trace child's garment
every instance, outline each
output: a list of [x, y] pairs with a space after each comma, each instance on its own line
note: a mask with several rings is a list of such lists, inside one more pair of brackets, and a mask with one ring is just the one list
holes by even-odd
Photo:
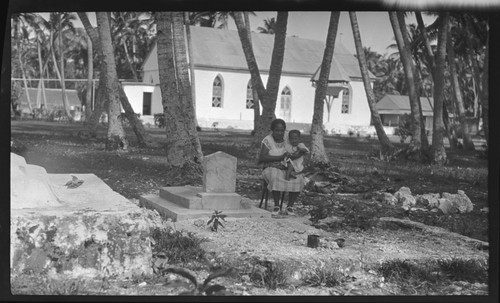
[[[300, 157], [294, 160], [292, 160], [288, 157], [283, 160], [283, 165], [287, 166], [288, 163], [290, 163], [294, 169], [295, 173], [300, 173], [304, 168], [303, 164], [304, 160], [302, 155]], [[301, 149], [305, 149], [309, 154], [309, 150], [303, 143], [299, 143], [297, 146], [293, 146], [289, 144], [285, 144], [286, 151], [291, 154], [296, 152], [299, 148]]]

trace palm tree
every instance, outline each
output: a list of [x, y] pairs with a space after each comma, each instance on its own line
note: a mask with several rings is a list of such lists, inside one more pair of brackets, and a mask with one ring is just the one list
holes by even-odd
[[488, 116], [489, 114], [489, 103], [488, 96], [489, 98], [488, 85], [489, 77], [488, 73], [489, 69], [489, 45], [490, 35], [489, 28], [487, 28], [487, 36], [485, 53], [483, 73], [483, 79], [482, 77], [483, 82], [482, 93], [482, 105], [483, 111], [482, 109], [483, 122], [484, 132], [487, 144], [489, 147], [489, 124], [488, 126], [489, 120]]
[[22, 13], [13, 15], [11, 28], [13, 29], [13, 39], [16, 43], [16, 50], [20, 69], [24, 85], [25, 93], [27, 100], [27, 104], [31, 113], [33, 110], [28, 90], [28, 85], [25, 72], [26, 68], [25, 64], [22, 58], [22, 47], [23, 42], [29, 40], [29, 33], [28, 29], [30, 25], [34, 23], [35, 19], [35, 15], [28, 13]]
[[406, 30], [406, 26], [404, 23], [404, 16], [402, 12], [389, 11], [389, 16], [390, 20], [398, 47], [406, 78], [409, 93], [410, 109], [411, 114], [410, 117], [411, 124], [410, 129], [412, 136], [411, 135], [410, 148], [411, 152], [419, 155], [422, 149], [421, 130], [421, 121], [422, 113], [419, 95], [417, 91], [415, 83], [417, 79], [415, 79], [416, 69], [412, 59], [409, 47], [409, 39]]
[[370, 82], [366, 61], [364, 54], [360, 33], [358, 24], [355, 12], [350, 11], [349, 14], [353, 33], [356, 50], [360, 69], [363, 80], [364, 85], [368, 103], [371, 113], [373, 123], [377, 133], [383, 154], [388, 154], [393, 152], [394, 147], [387, 136], [382, 125], [380, 117], [376, 108], [376, 102], [375, 98]]
[[331, 13], [325, 48], [318, 81], [315, 92], [314, 109], [311, 130], [311, 135], [312, 139], [311, 146], [311, 160], [313, 163], [328, 164], [329, 160], [324, 147], [323, 136], [323, 113], [328, 81], [334, 50], [340, 14], [339, 10]]
[[191, 94], [188, 70], [184, 30], [184, 17], [182, 12], [160, 12], [156, 13], [158, 38], [157, 42], [160, 82], [165, 118], [169, 122], [166, 126], [167, 144], [167, 159], [170, 164], [177, 167], [181, 167], [187, 164], [195, 163], [203, 157], [194, 119], [194, 110], [191, 98]]
[[269, 34], [273, 35], [275, 34], [276, 22], [275, 18], [273, 16], [272, 18], [268, 18], [264, 20], [264, 27], [258, 27], [257, 29], [259, 33]]
[[[118, 84], [119, 100], [125, 112], [125, 116], [128, 120], [138, 141], [139, 146], [152, 146], [156, 145], [155, 140], [145, 131], [144, 127], [133, 110], [121, 84]], [[102, 70], [103, 64], [101, 64], [101, 69], [99, 73], [99, 85], [95, 100], [94, 109], [88, 122], [86, 121], [85, 126], [91, 135], [95, 135], [100, 117], [104, 107], [104, 92], [103, 94], [104, 87], [102, 83], [105, 81], [106, 72]], [[94, 45], [100, 62], [102, 60], [103, 54], [101, 42], [98, 34], [97, 29], [93, 28], [85, 12], [79, 12], [78, 15], [87, 33], [91, 40], [92, 45]]]
[[105, 73], [105, 77], [101, 77], [104, 81], [99, 84], [103, 87], [104, 94], [107, 100], [108, 126], [106, 144], [106, 150], [118, 150], [120, 149], [127, 150], [128, 146], [128, 142], [120, 118], [121, 110], [120, 106], [119, 85], [112, 41], [109, 17], [108, 12], [97, 12], [96, 14], [102, 54], [101, 71]]
[[[71, 122], [75, 121], [74, 120], [71, 114], [70, 109], [69, 102], [67, 98], [65, 86], [65, 69], [64, 64], [63, 41], [62, 37], [63, 35], [63, 29], [69, 28], [69, 29], [74, 31], [74, 27], [72, 25], [70, 26], [67, 25], [69, 21], [73, 20], [75, 17], [71, 14], [66, 15], [66, 13], [61, 14], [63, 15], [59, 15], [59, 19], [57, 24], [58, 28], [58, 32], [59, 54], [60, 63], [61, 77], [61, 82], [62, 94], [63, 106], [65, 110], [66, 115]], [[63, 28], [63, 20], [66, 26]]]
[[454, 94], [454, 99], [459, 119], [463, 141], [463, 145], [464, 149], [469, 150], [475, 150], [474, 144], [471, 138], [469, 129], [465, 114], [465, 110], [464, 103], [462, 96], [462, 92], [459, 81], [457, 71], [457, 66], [455, 60], [455, 54], [453, 44], [453, 36], [451, 30], [447, 40], [448, 60], [448, 66], [449, 66], [451, 82]]
[[198, 129], [198, 125], [196, 111], [196, 89], [194, 61], [194, 57], [192, 47], [192, 40], [191, 36], [190, 25], [189, 12], [184, 12], [184, 23], [186, 35], [188, 54], [188, 58], [189, 64], [191, 87], [191, 91], [193, 106], [194, 111], [193, 112], [195, 123]]
[[233, 15], [241, 42], [243, 50], [251, 76], [252, 88], [256, 89], [262, 106], [262, 113], [259, 121], [259, 125], [255, 134], [253, 147], [260, 144], [261, 140], [268, 134], [270, 122], [275, 118], [275, 111], [279, 85], [283, 62], [285, 45], [287, 20], [288, 20], [288, 12], [280, 11], [277, 15], [277, 20], [275, 28], [275, 35], [268, 80], [265, 88], [263, 84], [255, 57], [247, 28], [244, 23], [241, 12], [234, 12]]
[[433, 129], [431, 153], [432, 162], [438, 165], [444, 165], [447, 160], [446, 152], [444, 147], [443, 136], [444, 131], [443, 116], [444, 91], [445, 83], [444, 75], [445, 69], [447, 36], [449, 31], [449, 13], [445, 12], [440, 12], [439, 17], [440, 21], [438, 33], [437, 51], [435, 59], [436, 66], [434, 78], [435, 83], [434, 90], [434, 102], [433, 125]]

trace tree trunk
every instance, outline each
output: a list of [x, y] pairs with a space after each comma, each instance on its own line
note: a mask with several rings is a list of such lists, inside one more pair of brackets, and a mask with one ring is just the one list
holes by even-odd
[[452, 39], [451, 34], [448, 37], [448, 44], [447, 48], [448, 52], [448, 63], [450, 72], [451, 82], [452, 88], [453, 88], [455, 104], [458, 112], [459, 120], [461, 127], [462, 136], [463, 140], [463, 145], [464, 149], [469, 150], [474, 150], [475, 148], [470, 134], [470, 130], [467, 122], [463, 100], [458, 77], [457, 73], [457, 69], [455, 61], [455, 57]]
[[93, 81], [93, 43], [88, 33], [87, 36], [87, 43], [88, 47], [87, 52], [88, 67], [87, 82], [86, 96], [85, 119], [86, 123], [89, 120], [92, 113], [92, 89], [94, 84]]
[[40, 80], [41, 84], [40, 86], [42, 97], [44, 107], [47, 109], [47, 100], [46, 95], [44, 82], [43, 78], [43, 74], [44, 68], [42, 63], [42, 59], [40, 43], [37, 39], [38, 56], [39, 60], [40, 76]]
[[275, 112], [281, 74], [284, 57], [286, 35], [286, 31], [288, 16], [288, 12], [284, 11], [278, 11], [275, 29], [274, 42], [269, 73], [269, 75], [266, 86], [266, 93], [263, 102], [262, 116], [260, 120], [262, 127], [259, 127], [255, 137], [261, 142], [264, 137], [269, 133], [269, 127], [271, 123], [275, 118]]
[[[141, 122], [137, 117], [131, 106], [127, 97], [121, 85], [118, 82], [119, 101], [125, 112], [124, 116], [127, 118], [136, 136], [139, 146], [154, 146], [157, 144], [153, 137], [146, 132]], [[102, 95], [98, 92], [102, 88], [99, 84], [99, 88], [95, 99], [94, 110], [91, 115], [89, 120], [86, 124], [87, 129], [94, 135], [97, 129], [99, 120], [104, 107]], [[86, 14], [84, 13], [78, 13], [80, 19], [86, 30], [87, 34], [91, 41], [89, 45], [95, 45], [99, 58], [103, 57], [101, 44], [99, 37], [95, 29], [91, 25]], [[100, 84], [102, 83], [104, 77], [100, 76]], [[93, 62], [90, 58], [88, 62]], [[115, 74], [116, 72], [116, 64], [115, 67]]]
[[65, 82], [64, 60], [63, 48], [62, 43], [62, 36], [61, 19], [59, 19], [59, 24], [58, 22], [59, 29], [59, 33], [58, 37], [59, 43], [59, 50], [60, 62], [61, 68], [60, 66], [61, 78], [60, 77], [61, 82], [62, 96], [63, 105], [65, 112], [65, 113], [68, 118], [70, 122], [74, 122], [74, 119], [70, 111], [70, 106], [66, 95]]
[[[261, 118], [260, 120], [261, 115], [260, 110], [260, 101], [259, 96], [257, 91], [252, 84], [252, 95], [254, 103], [254, 126], [253, 131], [254, 135], [256, 134], [260, 124]], [[244, 11], [243, 14], [244, 21], [246, 32], [247, 33], [250, 44], [252, 44], [250, 23], [248, 11]]]
[[191, 96], [193, 104], [193, 114], [195, 122], [195, 125], [198, 127], [196, 108], [196, 93], [195, 76], [194, 57], [192, 47], [192, 41], [190, 29], [189, 18], [189, 14], [188, 12], [184, 12], [184, 23], [186, 31], [186, 36], [188, 53], [189, 57], [189, 66], [191, 85]]
[[436, 68], [434, 80], [435, 81], [434, 92], [433, 134], [432, 137], [431, 158], [433, 163], [439, 165], [444, 165], [447, 161], [447, 157], [443, 141], [444, 130], [443, 115], [444, 92], [445, 84], [444, 74], [445, 70], [446, 50], [447, 37], [449, 30], [449, 14], [445, 12], [439, 14], [440, 22], [438, 33], [438, 37], [436, 59]]
[[349, 14], [353, 33], [356, 50], [360, 69], [364, 85], [368, 103], [370, 110], [373, 123], [376, 130], [377, 134], [381, 147], [382, 152], [385, 154], [391, 153], [394, 149], [394, 147], [387, 136], [385, 132], [379, 115], [376, 106], [375, 96], [371, 87], [366, 61], [363, 48], [358, 24], [355, 12], [350, 11]]
[[123, 89], [122, 85], [118, 83], [119, 97], [120, 103], [124, 111], [125, 118], [127, 118], [138, 141], [138, 145], [142, 147], [151, 146], [157, 146], [157, 143], [152, 136], [148, 134], [139, 118], [138, 118], [131, 105], [126, 94]]
[[167, 160], [172, 166], [181, 167], [187, 164], [200, 161], [203, 156], [194, 119], [194, 111], [191, 96], [184, 35], [183, 16], [182, 12], [161, 12], [156, 14], [157, 24], [157, 41], [160, 83], [165, 120], [170, 122], [166, 124], [167, 150]]
[[481, 99], [482, 108], [483, 126], [485, 138], [486, 138], [487, 146], [489, 146], [489, 117], [488, 119], [489, 111], [489, 99], [488, 101], [489, 95], [488, 88], [489, 74], [489, 47], [490, 33], [488, 28], [484, 62], [483, 75], [482, 82], [483, 80], [482, 91], [482, 101]]
[[409, 47], [410, 47], [409, 42], [410, 43], [406, 29], [406, 25], [404, 21], [404, 15], [400, 12], [390, 11], [389, 14], [390, 20], [398, 47], [406, 79], [409, 94], [411, 125], [410, 129], [412, 134], [410, 144], [410, 150], [416, 154], [420, 154], [422, 146], [421, 139], [421, 109], [419, 96], [415, 82], [419, 80], [416, 79], [416, 70]]
[[415, 11], [416, 19], [417, 19], [418, 27], [421, 33], [422, 38], [424, 42], [425, 47], [424, 48], [424, 52], [429, 66], [428, 66], [430, 71], [431, 77], [434, 77], [435, 69], [435, 63], [434, 56], [429, 40], [425, 26], [423, 22], [422, 16], [420, 11]]
[[[254, 138], [253, 146], [260, 146], [260, 142], [269, 132], [270, 123], [275, 117], [274, 113], [276, 105], [276, 96], [268, 103], [269, 98], [266, 96], [269, 94], [268, 89], [265, 88], [261, 78], [259, 69], [256, 61], [251, 42], [249, 38], [250, 35], [243, 21], [242, 12], [234, 12], [233, 15], [240, 39], [251, 77], [252, 84], [252, 88], [256, 90], [262, 106], [262, 113], [260, 117], [260, 121], [257, 127]], [[284, 49], [284, 41], [286, 33], [286, 23], [288, 15], [284, 16], [281, 12], [281, 17], [279, 13], [277, 18], [281, 18], [281, 27], [283, 27], [279, 39], [276, 33], [274, 42], [273, 55], [275, 50], [281, 52], [281, 60], [283, 59]], [[283, 39], [283, 48], [278, 50], [277, 41]], [[268, 85], [271, 78], [271, 69], [270, 71]], [[281, 68], [279, 72], [281, 73]]]
[[137, 73], [134, 67], [132, 61], [133, 63], [132, 59], [129, 54], [125, 40], [122, 40], [122, 45], [124, 49], [125, 54], [127, 59], [127, 64], [128, 64], [133, 76], [133, 80], [136, 82], [140, 81], [138, 79]]
[[122, 125], [120, 115], [121, 115], [120, 100], [120, 92], [118, 79], [116, 69], [109, 19], [107, 12], [97, 12], [96, 14], [103, 58], [100, 71], [105, 76], [101, 78], [105, 81], [99, 84], [103, 86], [108, 105], [107, 107], [108, 117], [108, 127], [106, 143], [106, 150], [127, 150], [128, 146], [128, 142]]
[[323, 126], [323, 117], [326, 92], [331, 65], [331, 63], [333, 56], [340, 14], [339, 10], [331, 13], [325, 48], [318, 81], [315, 91], [314, 108], [311, 129], [311, 136], [312, 140], [311, 145], [311, 162], [315, 164], [329, 164], [329, 160], [324, 147]]
[[28, 83], [27, 83], [24, 65], [22, 60], [20, 43], [18, 41], [18, 58], [22, 75], [27, 102], [28, 107], [31, 114], [33, 111], [33, 109], [31, 103], [28, 87]]
[[[466, 49], [468, 59], [469, 58], [473, 71], [472, 75], [474, 80], [477, 84], [478, 94], [481, 97], [475, 99], [474, 106], [474, 116], [477, 117], [477, 108], [476, 104], [481, 103], [483, 88], [482, 84], [480, 80], [480, 73], [478, 63], [474, 51], [470, 35], [465, 35]], [[467, 31], [472, 32], [472, 29], [470, 24], [468, 18], [464, 18], [465, 20], [465, 27]]]

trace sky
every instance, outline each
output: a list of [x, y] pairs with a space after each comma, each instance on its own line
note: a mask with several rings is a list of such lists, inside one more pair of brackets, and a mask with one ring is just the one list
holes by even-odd
[[[395, 43], [393, 32], [387, 12], [356, 12], [363, 46], [368, 47], [380, 54], [391, 53], [397, 50], [387, 50], [387, 46]], [[321, 11], [319, 12], [293, 12], [289, 12], [287, 30], [287, 35], [295, 35], [301, 38], [322, 41], [326, 41], [330, 16], [330, 12]], [[348, 12], [341, 12], [338, 28], [337, 38], [351, 53], [355, 54], [355, 49], [350, 20]], [[264, 25], [264, 19], [276, 17], [276, 12], [256, 12], [257, 16], [250, 16], [250, 23], [253, 31], [260, 26]], [[429, 25], [435, 20], [435, 17], [430, 17], [423, 14], [424, 24]], [[406, 24], [417, 23], [413, 13], [412, 16], [407, 18]], [[228, 28], [233, 29], [231, 25], [236, 29], [233, 20]]]
[[[395, 43], [392, 28], [390, 24], [388, 13], [379, 11], [380, 12], [357, 12], [357, 17], [363, 46], [368, 47], [382, 55], [388, 53], [396, 52], [396, 49], [387, 49], [388, 46]], [[322, 41], [326, 41], [330, 15], [330, 11], [291, 11], [288, 18], [287, 31], [288, 36], [294, 35], [301, 38]], [[337, 41], [339, 41], [353, 54], [355, 54], [355, 49], [350, 20], [348, 12], [341, 12], [338, 28]], [[258, 32], [256, 28], [264, 26], [264, 20], [270, 18], [277, 17], [277, 12], [256, 11], [256, 16], [250, 15], [250, 23], [252, 31]], [[429, 17], [422, 13], [424, 22], [427, 26], [435, 20], [435, 17]], [[236, 25], [231, 18], [228, 24], [228, 29], [232, 30], [236, 30]], [[413, 13], [407, 19], [407, 24], [417, 23]], [[96, 26], [95, 14], [89, 13], [89, 18], [92, 24]], [[74, 26], [82, 26], [78, 20]], [[41, 14], [45, 16], [49, 14]]]

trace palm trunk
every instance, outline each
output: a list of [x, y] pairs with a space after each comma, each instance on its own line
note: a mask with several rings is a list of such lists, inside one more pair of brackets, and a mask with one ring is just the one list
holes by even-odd
[[165, 117], [166, 120], [171, 122], [166, 124], [167, 150], [167, 159], [170, 164], [177, 167], [181, 167], [187, 164], [200, 161], [203, 156], [194, 119], [194, 112], [190, 88], [183, 22], [183, 14], [180, 12], [161, 12], [157, 14], [158, 43], [157, 41], [160, 83]]
[[275, 119], [275, 112], [281, 74], [284, 56], [287, 23], [288, 17], [288, 12], [284, 11], [279, 11], [277, 14], [277, 18], [275, 30], [274, 44], [272, 54], [268, 80], [266, 86], [266, 93], [263, 100], [263, 107], [261, 121], [261, 127], [259, 127], [255, 137], [261, 142], [264, 137], [269, 133], [269, 127], [273, 119]]
[[425, 47], [424, 48], [427, 61], [430, 66], [429, 67], [431, 77], [434, 77], [435, 69], [435, 63], [434, 56], [429, 40], [427, 33], [422, 17], [421, 12], [417, 11], [415, 11], [415, 13], [419, 29], [423, 38]]
[[331, 65], [331, 63], [333, 56], [340, 14], [339, 10], [331, 13], [325, 48], [319, 77], [315, 92], [314, 107], [311, 129], [311, 136], [312, 140], [311, 145], [311, 161], [316, 164], [320, 164], [324, 165], [330, 162], [324, 147], [323, 126], [323, 117], [326, 92]]
[[485, 55], [484, 61], [483, 76], [482, 81], [483, 79], [482, 92], [482, 100], [481, 102], [482, 106], [482, 110], [483, 124], [484, 132], [487, 144], [489, 147], [489, 117], [488, 119], [489, 111], [489, 99], [488, 101], [489, 95], [488, 88], [489, 74], [489, 47], [490, 33], [488, 28]]
[[189, 65], [191, 85], [191, 91], [193, 106], [195, 125], [198, 127], [196, 108], [196, 93], [195, 76], [194, 57], [192, 47], [192, 41], [190, 29], [188, 12], [184, 12], [184, 22], [186, 30], [186, 36], [187, 44], [189, 59]]
[[39, 60], [40, 75], [40, 79], [41, 85], [40, 85], [43, 103], [43, 104], [46, 110], [47, 108], [47, 101], [44, 82], [43, 77], [43, 72], [44, 68], [42, 63], [42, 59], [40, 43], [37, 39], [38, 56]]
[[[260, 114], [260, 100], [257, 92], [252, 83], [252, 95], [254, 103], [254, 125], [253, 129], [254, 135], [256, 134], [260, 124]], [[248, 35], [248, 39], [250, 43], [251, 44], [252, 44], [250, 23], [248, 11], [244, 11], [243, 14], [244, 21], [246, 32]]]
[[122, 45], [124, 49], [125, 54], [127, 59], [127, 64], [129, 65], [129, 69], [131, 70], [133, 77], [134, 81], [137, 82], [138, 82], [138, 78], [137, 73], [133, 65], [132, 60], [129, 54], [125, 40], [122, 40]]
[[127, 150], [128, 146], [128, 142], [121, 122], [120, 116], [121, 114], [119, 90], [119, 84], [117, 75], [109, 20], [108, 13], [104, 12], [97, 12], [96, 14], [103, 58], [100, 71], [105, 76], [103, 77], [104, 83], [100, 83], [105, 91], [105, 96], [108, 101], [107, 111], [108, 113], [108, 127], [106, 143], [106, 150]]
[[361, 39], [359, 28], [355, 12], [350, 11], [349, 14], [353, 33], [356, 50], [359, 64], [367, 98], [368, 103], [370, 110], [373, 123], [376, 130], [379, 141], [381, 145], [382, 152], [385, 154], [391, 153], [394, 149], [394, 147], [387, 136], [385, 132], [379, 115], [376, 106], [375, 96], [371, 87], [366, 61], [362, 44]]
[[86, 99], [85, 116], [85, 121], [91, 120], [90, 119], [90, 117], [92, 113], [92, 100], [93, 78], [93, 43], [89, 35], [87, 33], [87, 43], [88, 47], [87, 52], [88, 67], [87, 80]]
[[[253, 146], [260, 146], [260, 143], [263, 137], [269, 133], [269, 124], [266, 125], [263, 120], [265, 104], [265, 98], [267, 91], [263, 84], [253, 50], [249, 32], [243, 21], [242, 12], [234, 12], [233, 15], [240, 39], [251, 77], [252, 84], [252, 88], [256, 90], [263, 109], [260, 117], [260, 121], [255, 132]], [[274, 101], [273, 115], [274, 117], [274, 112], [276, 101]]]
[[61, 70], [61, 78], [62, 97], [63, 105], [65, 112], [65, 113], [68, 118], [70, 122], [74, 122], [73, 116], [71, 115], [69, 102], [68, 102], [66, 94], [65, 83], [64, 63], [64, 59], [62, 43], [62, 35], [61, 20], [59, 20], [59, 33], [58, 37], [59, 43], [59, 50]]
[[454, 52], [451, 35], [449, 35], [448, 40], [448, 44], [447, 48], [448, 50], [448, 62], [450, 69], [451, 82], [454, 94], [454, 98], [456, 107], [458, 112], [459, 120], [461, 127], [463, 141], [463, 145], [464, 149], [469, 150], [474, 150], [475, 148], [472, 140], [470, 134], [470, 130], [466, 118], [464, 105], [458, 78]]
[[25, 71], [23, 62], [22, 60], [20, 47], [18, 47], [18, 59], [20, 63], [20, 67], [22, 74], [22, 78], [23, 80], [26, 97], [28, 107], [31, 114], [33, 111], [33, 109], [31, 103], [28, 87], [28, 83], [27, 83]]
[[406, 26], [403, 13], [391, 11], [389, 14], [390, 20], [398, 47], [406, 78], [406, 82], [408, 87], [411, 117], [411, 132], [412, 134], [410, 144], [410, 150], [416, 154], [420, 153], [422, 147], [421, 138], [421, 111], [420, 100], [415, 83], [417, 81], [416, 76], [416, 69], [413, 62], [409, 46], [410, 41], [406, 30]]
[[[121, 85], [118, 84], [119, 97], [119, 101], [125, 112], [125, 116], [128, 120], [138, 141], [138, 146], [155, 146], [156, 143], [153, 137], [147, 133], [142, 124], [135, 114]], [[104, 104], [103, 93], [101, 93], [103, 78], [101, 75], [99, 87], [95, 99], [94, 110], [90, 116], [89, 120], [86, 127], [93, 135], [97, 129], [99, 120], [99, 119], [104, 108]], [[96, 30], [91, 25], [86, 14], [84, 13], [78, 13], [79, 16], [90, 40], [89, 56], [92, 57], [92, 45], [96, 46], [96, 50], [99, 57], [102, 57], [102, 48]], [[92, 81], [92, 73], [90, 73], [90, 69], [94, 69], [89, 64], [89, 81]], [[89, 62], [93, 62], [93, 58], [89, 58]], [[91, 97], [89, 97], [90, 102]]]
[[434, 102], [433, 125], [433, 129], [431, 153], [432, 163], [439, 165], [443, 165], [447, 162], [447, 157], [443, 142], [444, 128], [443, 115], [444, 91], [445, 82], [444, 75], [445, 70], [446, 50], [447, 37], [449, 30], [449, 14], [445, 12], [439, 14], [440, 22], [438, 33], [438, 39], [436, 61], [436, 73], [434, 78], [435, 82], [434, 91]]

